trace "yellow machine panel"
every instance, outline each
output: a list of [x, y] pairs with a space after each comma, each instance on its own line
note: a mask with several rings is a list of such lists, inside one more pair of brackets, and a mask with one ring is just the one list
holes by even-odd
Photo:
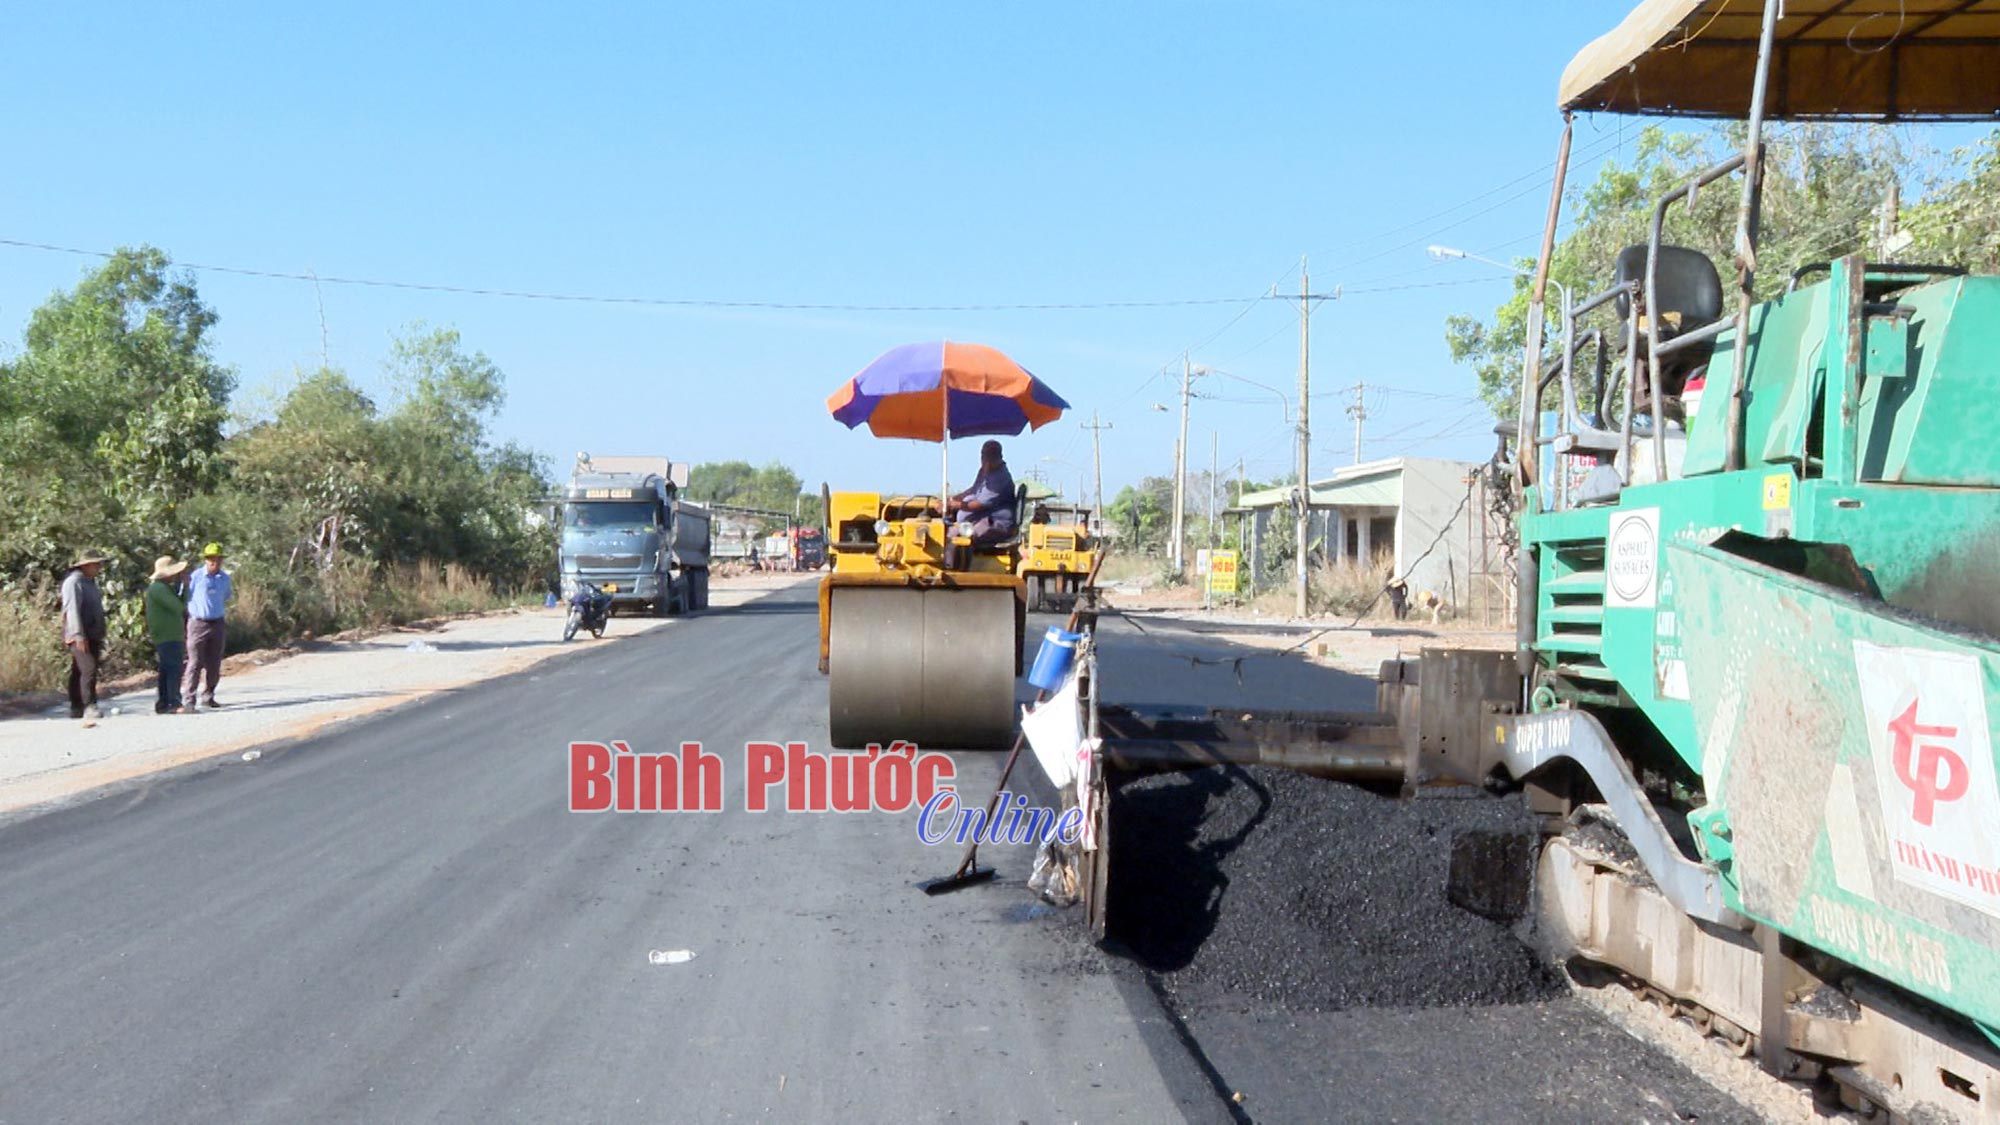
[[1043, 504], [1034, 506], [1024, 527], [1017, 570], [1023, 579], [1028, 608], [1033, 611], [1061, 608], [1073, 603], [1095, 563], [1098, 546], [1089, 529], [1089, 510], [1069, 506]]

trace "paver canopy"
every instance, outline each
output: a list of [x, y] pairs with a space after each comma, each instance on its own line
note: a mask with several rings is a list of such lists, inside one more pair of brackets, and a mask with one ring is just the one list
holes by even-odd
[[[1785, 0], [1775, 31], [1766, 116], [1773, 119], [1932, 120], [1991, 118], [2000, 108], [2000, 0]], [[1746, 119], [1749, 115], [1764, 4], [1757, 0], [1647, 0], [1614, 29], [1586, 46], [1565, 69], [1559, 89], [1558, 108], [1568, 111]]]

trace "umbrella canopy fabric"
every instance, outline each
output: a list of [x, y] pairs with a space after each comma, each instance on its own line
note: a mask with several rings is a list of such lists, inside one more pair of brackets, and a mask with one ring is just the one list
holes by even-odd
[[834, 418], [853, 429], [866, 421], [874, 436], [942, 442], [948, 438], [1014, 434], [1055, 421], [1070, 405], [1033, 375], [996, 349], [982, 345], [943, 341], [903, 345], [886, 352], [830, 396], [827, 405]]

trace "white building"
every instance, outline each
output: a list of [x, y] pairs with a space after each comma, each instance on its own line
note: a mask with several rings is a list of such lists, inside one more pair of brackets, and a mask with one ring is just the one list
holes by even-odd
[[[1481, 476], [1484, 464], [1421, 458], [1396, 458], [1345, 467], [1311, 484], [1310, 555], [1317, 561], [1362, 566], [1378, 573], [1385, 585], [1394, 574], [1406, 577], [1412, 595], [1434, 591], [1445, 603], [1462, 609], [1482, 607], [1501, 597], [1492, 586], [1506, 564], [1500, 556], [1500, 529], [1489, 511]], [[1245, 522], [1246, 564], [1253, 575], [1260, 572], [1273, 535], [1291, 536], [1293, 527], [1289, 514], [1296, 489], [1283, 487], [1245, 494], [1229, 512]]]

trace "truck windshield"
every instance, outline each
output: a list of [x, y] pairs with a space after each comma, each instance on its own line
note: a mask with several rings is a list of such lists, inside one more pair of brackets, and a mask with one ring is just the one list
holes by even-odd
[[605, 502], [571, 503], [565, 506], [565, 526], [582, 528], [624, 527], [638, 525], [649, 525], [653, 523], [653, 504], [641, 501], [626, 502]]

